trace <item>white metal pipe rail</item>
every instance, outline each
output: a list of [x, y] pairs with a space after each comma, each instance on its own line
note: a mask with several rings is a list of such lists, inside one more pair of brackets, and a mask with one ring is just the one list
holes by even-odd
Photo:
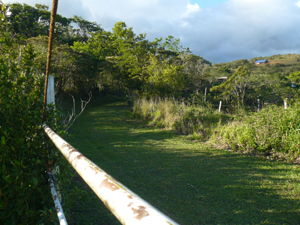
[[171, 219], [152, 206], [122, 184], [117, 181], [78, 151], [53, 131], [45, 123], [43, 127], [46, 133], [60, 151], [72, 166], [91, 188], [106, 206], [117, 218], [124, 225], [164, 225], [173, 225], [178, 224]]
[[63, 209], [61, 205], [59, 200], [58, 195], [55, 188], [54, 182], [50, 177], [48, 181], [50, 185], [51, 192], [55, 206], [55, 207], [59, 221], [60, 225], [68, 225], [67, 221], [64, 214]]

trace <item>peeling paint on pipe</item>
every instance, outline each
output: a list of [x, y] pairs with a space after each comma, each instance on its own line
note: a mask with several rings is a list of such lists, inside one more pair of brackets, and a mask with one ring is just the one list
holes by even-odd
[[51, 192], [55, 206], [55, 207], [58, 217], [60, 224], [61, 225], [68, 225], [67, 221], [64, 214], [62, 207], [59, 200], [58, 195], [55, 189], [55, 186], [52, 179], [50, 177], [48, 181], [50, 185]]
[[152, 206], [130, 190], [122, 184], [117, 181], [91, 161], [83, 155], [54, 132], [44, 123], [43, 127], [46, 133], [60, 151], [78, 173], [91, 188], [106, 206], [117, 218], [123, 225], [166, 225], [173, 225], [178, 224], [171, 219]]

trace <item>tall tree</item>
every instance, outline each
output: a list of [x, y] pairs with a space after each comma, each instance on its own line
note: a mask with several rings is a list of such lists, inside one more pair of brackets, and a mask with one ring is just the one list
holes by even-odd
[[247, 67], [242, 66], [237, 69], [237, 70], [229, 79], [217, 86], [212, 87], [209, 91], [216, 92], [221, 92], [221, 96], [225, 98], [229, 103], [230, 101], [238, 106], [243, 106], [247, 88], [248, 88], [249, 82], [249, 78], [250, 74]]
[[73, 31], [76, 37], [76, 41], [85, 42], [89, 39], [90, 35], [90, 33], [93, 33], [98, 31], [103, 30], [100, 26], [100, 25], [95, 22], [90, 22], [84, 19], [80, 16], [78, 16], [74, 15], [71, 19], [70, 17], [70, 21], [75, 24], [75, 29], [74, 27]]

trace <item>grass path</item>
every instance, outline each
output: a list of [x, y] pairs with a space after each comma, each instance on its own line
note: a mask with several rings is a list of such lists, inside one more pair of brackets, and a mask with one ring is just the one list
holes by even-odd
[[[71, 130], [72, 136], [67, 139], [70, 143], [100, 167], [126, 186], [174, 220], [181, 224], [191, 225], [198, 224], [300, 224], [300, 203], [299, 166], [286, 164], [278, 162], [271, 162], [261, 158], [240, 155], [212, 148], [202, 143], [193, 142], [184, 136], [178, 136], [172, 131], [150, 128], [136, 121], [130, 119], [129, 109], [124, 102], [109, 101], [103, 102], [95, 97], [83, 114], [74, 124]], [[73, 214], [74, 224], [120, 224], [117, 220], [109, 213], [95, 195], [89, 193], [83, 204], [75, 204]]]

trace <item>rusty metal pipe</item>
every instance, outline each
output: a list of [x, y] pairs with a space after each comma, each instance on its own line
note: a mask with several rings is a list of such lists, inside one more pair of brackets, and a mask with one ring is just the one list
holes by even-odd
[[58, 2], [58, 0], [53, 0], [52, 10], [51, 17], [49, 33], [48, 53], [47, 57], [46, 74], [45, 81], [44, 100], [43, 108], [42, 123], [45, 121], [46, 107], [47, 94], [48, 82], [49, 73], [50, 69], [51, 57], [52, 49], [52, 45], [54, 34], [55, 23], [57, 10]]
[[171, 225], [178, 224], [171, 219], [152, 206], [122, 184], [117, 181], [91, 161], [69, 144], [53, 131], [45, 124], [43, 126], [45, 132], [73, 167], [91, 188], [106, 206], [117, 218], [123, 225]]

